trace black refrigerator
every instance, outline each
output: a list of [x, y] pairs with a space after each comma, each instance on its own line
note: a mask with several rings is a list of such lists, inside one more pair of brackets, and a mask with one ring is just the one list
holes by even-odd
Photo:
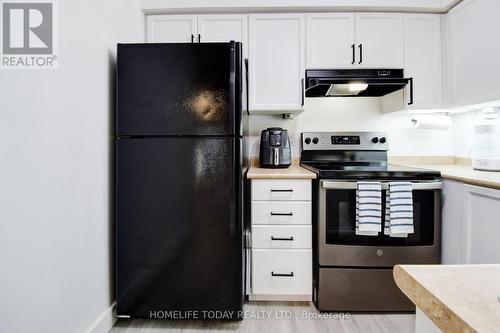
[[117, 62], [116, 139], [116, 280], [117, 315], [121, 317], [202, 319], [241, 319], [243, 299], [243, 212], [242, 183], [243, 179], [242, 98], [242, 43], [224, 43], [162, 44], [118, 44]]

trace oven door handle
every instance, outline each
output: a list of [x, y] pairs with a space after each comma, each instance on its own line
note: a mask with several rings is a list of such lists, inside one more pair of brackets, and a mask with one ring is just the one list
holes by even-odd
[[[326, 181], [321, 181], [322, 187], [326, 189], [336, 189], [353, 190], [357, 189], [357, 182], [348, 182]], [[444, 187], [442, 182], [412, 182], [412, 186], [413, 190], [440, 190]], [[386, 190], [389, 188], [389, 184], [386, 182], [381, 182], [381, 186], [382, 190]]]

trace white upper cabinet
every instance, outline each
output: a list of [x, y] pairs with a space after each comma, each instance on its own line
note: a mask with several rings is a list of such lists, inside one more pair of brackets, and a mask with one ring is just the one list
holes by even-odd
[[198, 32], [200, 36], [201, 42], [227, 42], [233, 40], [238, 42], [242, 42], [245, 57], [247, 56], [248, 36], [248, 15], [228, 14], [222, 14], [218, 15], [198, 15]]
[[197, 36], [197, 15], [151, 15], [147, 17], [147, 41], [155, 43], [182, 43], [194, 41]]
[[305, 14], [255, 14], [249, 16], [249, 112], [280, 113], [290, 113], [301, 110], [303, 106], [303, 91], [305, 64]]
[[404, 62], [404, 33], [403, 14], [393, 13], [316, 13], [307, 15], [307, 68], [403, 68]]
[[451, 64], [450, 68], [453, 106], [461, 106], [492, 101], [500, 99], [500, 67], [499, 63], [500, 55], [500, 44], [497, 37], [500, 30], [500, 21], [498, 17], [500, 10], [500, 0], [465, 0], [449, 12], [449, 24], [450, 46], [449, 55], [451, 59]]
[[357, 63], [359, 67], [370, 68], [404, 68], [404, 35], [403, 14], [393, 13], [356, 13], [356, 40], [358, 56]]
[[411, 109], [437, 109], [443, 107], [443, 92], [441, 42], [441, 16], [436, 14], [404, 14], [405, 36], [405, 77], [413, 77], [414, 104], [408, 107]]
[[232, 40], [243, 43], [244, 56], [247, 57], [248, 31], [248, 15], [244, 14], [211, 14], [209, 15], [149, 15], [147, 18], [147, 28], [148, 42], [165, 43], [204, 42], [228, 42]]
[[307, 68], [341, 68], [352, 67], [355, 62], [355, 17], [354, 13], [312, 13], [307, 15]]

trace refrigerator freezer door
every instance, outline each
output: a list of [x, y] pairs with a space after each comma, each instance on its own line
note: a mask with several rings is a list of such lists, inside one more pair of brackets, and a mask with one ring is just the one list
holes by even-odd
[[241, 43], [155, 44], [118, 44], [117, 84], [117, 136], [165, 136], [188, 135], [197, 136], [208, 135], [229, 136], [240, 135], [241, 103], [242, 88], [241, 75]]
[[200, 319], [204, 316], [203, 311], [226, 311], [236, 319], [242, 307], [243, 297], [243, 269], [241, 199], [240, 139], [228, 138], [142, 138], [142, 139], [117, 139], [117, 171], [116, 248], [117, 314], [149, 318], [156, 313], [189, 315], [188, 311], [195, 311]]

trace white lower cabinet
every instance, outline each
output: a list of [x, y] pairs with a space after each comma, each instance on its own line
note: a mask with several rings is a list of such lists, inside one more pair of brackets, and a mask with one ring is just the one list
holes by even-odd
[[442, 260], [444, 264], [485, 264], [500, 263], [500, 242], [497, 241], [500, 234], [500, 190], [465, 184], [453, 181], [446, 181], [443, 193], [444, 198], [443, 217], [443, 226], [442, 230], [443, 238]]
[[499, 240], [500, 232], [500, 190], [495, 190], [476, 186], [464, 185], [464, 231], [465, 259], [467, 263], [476, 264], [487, 264], [500, 263], [500, 244]]
[[254, 294], [259, 295], [311, 295], [312, 291], [312, 250], [286, 250], [252, 249], [252, 289]]
[[311, 191], [311, 180], [288, 180], [276, 179], [264, 180], [258, 179], [260, 180], [252, 180], [251, 188], [252, 194], [252, 200], [257, 201], [306, 201], [310, 202], [312, 194]]
[[250, 300], [263, 300], [276, 301], [299, 300], [310, 301], [312, 293], [312, 264], [311, 191], [311, 180], [272, 179], [274, 180], [252, 180], [251, 225], [251, 231]]
[[311, 226], [296, 225], [292, 226], [272, 225], [254, 225], [252, 228], [252, 249], [311, 249], [312, 245], [312, 241]]
[[255, 201], [252, 204], [251, 215], [252, 213], [252, 224], [311, 224], [311, 202], [297, 202], [285, 201], [267, 202], [263, 201], [259, 202]]

